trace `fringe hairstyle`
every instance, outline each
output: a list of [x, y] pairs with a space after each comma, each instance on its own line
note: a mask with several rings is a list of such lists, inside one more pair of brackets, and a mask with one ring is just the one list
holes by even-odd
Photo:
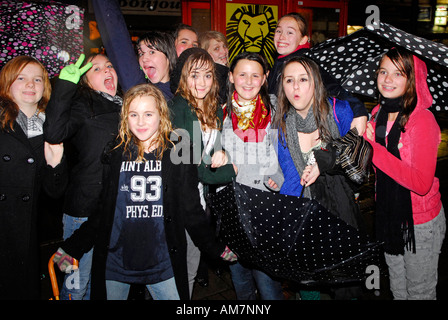
[[308, 23], [304, 16], [299, 13], [293, 12], [286, 14], [280, 18], [277, 24], [284, 18], [289, 17], [295, 19], [299, 27], [299, 31], [300, 31], [302, 37], [306, 36], [310, 37], [309, 32]]
[[[233, 73], [239, 61], [243, 60], [247, 60], [252, 61], [259, 63], [262, 67], [263, 73], [267, 78], [269, 69], [267, 63], [265, 59], [261, 54], [253, 52], [241, 52], [233, 59], [229, 69], [229, 72]], [[271, 101], [268, 92], [268, 83], [267, 79], [264, 83], [261, 87], [259, 93], [260, 97], [268, 111], [270, 114], [272, 108]], [[232, 99], [235, 88], [234, 84], [230, 82], [229, 78], [227, 79], [228, 89], [226, 106], [227, 112], [227, 116], [231, 117], [232, 107]]]
[[[405, 92], [403, 96], [403, 110], [402, 117], [400, 121], [401, 130], [403, 130], [411, 114], [414, 110], [417, 104], [417, 100], [416, 85], [414, 65], [413, 55], [409, 52], [403, 49], [399, 48], [391, 48], [388, 52], [384, 54], [380, 62], [380, 66], [384, 58], [388, 57], [401, 73], [401, 74], [405, 76], [407, 80], [406, 85]], [[377, 72], [378, 75], [379, 68]]]
[[51, 95], [51, 85], [47, 71], [43, 65], [36, 59], [30, 56], [17, 56], [4, 65], [0, 73], [0, 128], [4, 129], [9, 126], [12, 131], [14, 122], [19, 114], [19, 106], [14, 101], [10, 91], [10, 87], [17, 78], [17, 77], [27, 65], [31, 63], [40, 66], [43, 72], [43, 85], [44, 89], [42, 98], [38, 103], [37, 108], [39, 112], [44, 112]]
[[[330, 111], [330, 107], [327, 98], [327, 92], [321, 78], [318, 65], [310, 59], [306, 57], [294, 57], [284, 63], [281, 73], [281, 80], [284, 81], [284, 71], [287, 66], [292, 63], [300, 63], [305, 69], [314, 88], [313, 101], [313, 111], [314, 117], [319, 133], [320, 139], [326, 142], [331, 141], [332, 138], [327, 121], [327, 116]], [[283, 139], [281, 133], [286, 140], [286, 123], [285, 119], [288, 111], [292, 106], [287, 98], [282, 84], [279, 88], [278, 101], [278, 105], [273, 122], [273, 127], [279, 129], [279, 139]], [[286, 143], [286, 141], [282, 141], [282, 143]]]
[[170, 139], [172, 128], [168, 106], [162, 92], [155, 85], [147, 83], [134, 86], [127, 91], [124, 97], [121, 113], [121, 120], [119, 132], [119, 143], [117, 147], [124, 145], [124, 152], [129, 154], [129, 159], [132, 159], [133, 150], [132, 146], [137, 146], [137, 157], [136, 161], [144, 161], [144, 147], [142, 142], [136, 138], [129, 128], [128, 121], [130, 103], [137, 97], [152, 96], [156, 101], [156, 107], [160, 117], [160, 122], [157, 137], [153, 140], [152, 145], [156, 147], [156, 158], [160, 160], [163, 154], [168, 148], [169, 144], [174, 145], [174, 144]]
[[[190, 55], [185, 62], [181, 72], [181, 74], [177, 91], [192, 107], [192, 109], [196, 114], [201, 124], [213, 129], [218, 129], [220, 125], [218, 123], [217, 110], [219, 103], [219, 86], [216, 75], [215, 63], [206, 50], [198, 50]], [[205, 97], [203, 103], [203, 111], [199, 108], [195, 99], [188, 85], [188, 79], [195, 70], [207, 67], [212, 72], [213, 80], [212, 86], [210, 92]]]
[[136, 47], [137, 51], [137, 55], [140, 56], [141, 52], [140, 47], [145, 46], [152, 50], [160, 51], [166, 56], [169, 62], [169, 74], [173, 71], [176, 64], [177, 59], [177, 55], [175, 47], [174, 37], [171, 33], [159, 31], [150, 31], [141, 36], [138, 40], [138, 43]]

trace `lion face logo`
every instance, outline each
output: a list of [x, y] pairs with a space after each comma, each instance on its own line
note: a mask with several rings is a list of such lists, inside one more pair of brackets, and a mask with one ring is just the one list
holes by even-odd
[[273, 63], [273, 57], [275, 53], [275, 48], [273, 39], [276, 23], [271, 7], [263, 5], [249, 5], [240, 7], [234, 12], [229, 21], [226, 28], [229, 47], [229, 55], [230, 61], [239, 53], [243, 51], [252, 52], [258, 52], [264, 56], [271, 67]]

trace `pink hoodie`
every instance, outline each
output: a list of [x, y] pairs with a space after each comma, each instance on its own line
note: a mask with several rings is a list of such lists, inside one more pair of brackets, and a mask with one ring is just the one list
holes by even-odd
[[[405, 132], [401, 134], [399, 148], [401, 160], [395, 157], [387, 151], [385, 147], [369, 139], [364, 134], [365, 139], [373, 146], [373, 164], [401, 185], [411, 191], [411, 197], [413, 212], [414, 224], [421, 224], [429, 221], [438, 215], [442, 205], [439, 189], [439, 180], [435, 176], [438, 147], [441, 141], [441, 132], [433, 114], [428, 109], [432, 104], [433, 99], [428, 88], [426, 80], [427, 76], [426, 63], [414, 56], [417, 99], [417, 106], [410, 116], [405, 128]], [[372, 117], [379, 111], [379, 104], [372, 111]], [[370, 123], [375, 127], [376, 123], [372, 119]]]

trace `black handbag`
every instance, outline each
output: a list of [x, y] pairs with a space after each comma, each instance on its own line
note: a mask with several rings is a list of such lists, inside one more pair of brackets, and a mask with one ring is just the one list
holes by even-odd
[[350, 180], [356, 183], [361, 184], [368, 178], [370, 171], [373, 152], [372, 146], [361, 136], [359, 136], [356, 128], [353, 128], [344, 136], [333, 141], [332, 144], [336, 151], [336, 160], [335, 165], [339, 166], [343, 170]]

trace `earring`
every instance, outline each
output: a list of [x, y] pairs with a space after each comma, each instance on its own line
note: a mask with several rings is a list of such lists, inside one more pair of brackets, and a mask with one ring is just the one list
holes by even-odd
[[141, 66], [140, 65], [140, 69], [144, 74], [145, 79], [148, 80], [148, 76], [146, 74], [143, 70]]

